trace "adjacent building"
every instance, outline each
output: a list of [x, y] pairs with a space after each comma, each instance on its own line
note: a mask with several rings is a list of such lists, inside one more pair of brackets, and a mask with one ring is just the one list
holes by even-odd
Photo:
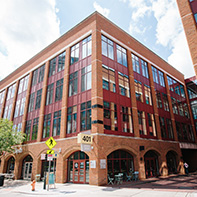
[[[45, 162], [41, 157], [45, 154], [48, 148], [45, 142], [52, 136], [57, 143], [54, 149], [60, 156], [52, 161], [51, 170], [56, 172], [56, 182], [88, 183], [92, 185], [105, 185], [108, 181], [108, 176], [113, 177], [120, 172], [124, 174], [124, 179], [129, 174], [135, 171], [139, 171], [139, 178], [144, 179], [160, 175], [165, 176], [172, 173], [184, 173], [183, 161], [185, 160], [189, 163], [190, 171], [196, 170], [197, 146], [195, 127], [186, 86], [184, 79], [184, 75], [177, 70], [103, 16], [95, 12], [62, 36], [0, 82], [0, 117], [12, 120], [17, 130], [26, 134], [26, 141], [21, 145], [17, 146], [14, 154], [5, 154], [1, 156], [0, 172], [7, 173], [14, 173], [16, 179], [35, 179], [36, 175], [44, 176]], [[80, 142], [81, 133], [88, 137], [81, 141], [92, 141], [91, 146]]]

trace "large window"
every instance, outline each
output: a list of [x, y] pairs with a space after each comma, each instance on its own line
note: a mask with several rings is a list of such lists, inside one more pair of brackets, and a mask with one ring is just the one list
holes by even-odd
[[35, 140], [37, 139], [38, 127], [39, 122], [39, 118], [35, 118], [33, 121], [33, 124], [32, 135], [31, 139], [34, 140]]
[[21, 79], [19, 83], [18, 94], [20, 94], [23, 90], [24, 79], [25, 78]]
[[44, 78], [45, 65], [44, 65], [40, 67], [39, 70], [39, 74], [38, 83], [42, 82]]
[[153, 81], [158, 84], [159, 84], [158, 76], [157, 71], [157, 69], [156, 68], [152, 66], [152, 67]]
[[49, 77], [55, 74], [56, 64], [56, 57], [54, 58], [51, 60], [50, 59], [49, 72]]
[[140, 135], [147, 135], [146, 123], [145, 112], [143, 111], [139, 111], [138, 109], [138, 115], [139, 129]]
[[122, 105], [120, 113], [121, 115], [122, 123], [121, 121], [122, 125], [122, 132], [131, 133], [133, 133], [132, 119], [132, 115], [131, 108], [129, 107], [123, 107]]
[[14, 97], [15, 90], [16, 86], [16, 84], [14, 84], [8, 88], [7, 99], [8, 100]]
[[24, 82], [23, 91], [27, 90], [29, 78], [29, 75], [28, 75], [24, 78]]
[[63, 85], [63, 78], [59, 80], [56, 82], [56, 87], [55, 98], [55, 102], [58, 101], [62, 100]]
[[161, 93], [158, 91], [156, 91], [156, 98], [157, 104], [157, 108], [160, 108], [161, 110], [162, 106]]
[[164, 76], [163, 72], [162, 72], [158, 70], [159, 76], [160, 85], [164, 87], [165, 87]]
[[146, 61], [145, 63], [145, 61], [141, 59], [142, 75], [145, 76], [143, 77], [149, 78], [148, 70], [147, 63]]
[[12, 104], [10, 104], [8, 108], [7, 119], [10, 120], [12, 107]]
[[82, 59], [90, 55], [91, 55], [92, 51], [92, 47], [91, 34], [90, 36], [83, 40], [82, 43]]
[[174, 91], [173, 86], [173, 79], [171, 77], [167, 76], [167, 79], [170, 91], [174, 92], [172, 91]]
[[69, 80], [69, 96], [72, 96], [77, 94], [78, 90], [78, 71], [75, 72], [71, 74], [70, 73]]
[[37, 68], [34, 72], [33, 70], [32, 84], [32, 86], [33, 86], [37, 84], [38, 70]]
[[103, 106], [104, 104], [104, 128], [107, 130], [118, 131], [118, 127], [117, 114], [117, 105], [111, 102], [112, 103], [104, 101]]
[[178, 110], [176, 100], [175, 98], [171, 97], [171, 98], [172, 103], [173, 113], [178, 115]]
[[82, 103], [81, 106], [81, 127], [80, 125], [81, 131], [87, 130], [90, 130], [91, 128], [91, 101], [87, 101], [89, 102]]
[[152, 105], [151, 91], [149, 86], [145, 85], [144, 86], [145, 100], [146, 104]]
[[164, 108], [165, 111], [169, 111], [169, 107], [168, 98], [166, 94], [162, 93], [163, 102]]
[[156, 129], [155, 124], [154, 115], [150, 113], [147, 113], [148, 117], [148, 121], [149, 131], [149, 135], [152, 136], [156, 136]]
[[31, 126], [31, 120], [28, 120], [26, 123], [25, 133], [26, 135], [26, 141], [29, 141], [30, 140]]
[[127, 56], [126, 49], [125, 49], [117, 44], [116, 43], [117, 53], [117, 62], [127, 67]]
[[82, 67], [81, 74], [81, 92], [91, 89], [92, 82], [91, 79], [91, 65], [88, 66], [83, 68]]
[[143, 102], [143, 97], [142, 86], [141, 82], [140, 82], [136, 80], [135, 81], [135, 90], [136, 100], [142, 102]]
[[20, 116], [24, 114], [24, 111], [26, 98], [24, 98], [26, 97], [22, 98], [21, 102], [20, 111]]
[[79, 60], [79, 43], [78, 43], [72, 47], [71, 48], [71, 54], [70, 65], [74, 64], [75, 63]]
[[51, 121], [51, 114], [48, 114], [44, 116], [44, 121], [43, 132], [43, 136], [42, 137], [44, 138], [49, 137], [50, 133]]
[[103, 89], [109, 90], [113, 92], [116, 92], [115, 77], [115, 70], [111, 68], [106, 66], [107, 65], [103, 65], [102, 68], [102, 73], [103, 77], [102, 75], [103, 83]]
[[4, 100], [5, 92], [5, 90], [1, 92], [0, 95], [0, 104], [2, 104]]
[[130, 97], [130, 91], [129, 84], [129, 80], [128, 76], [123, 74], [119, 72], [118, 73], [119, 87], [119, 93], [124, 96]]
[[14, 118], [18, 117], [20, 105], [20, 101], [22, 100], [17, 100], [15, 108], [15, 111]]
[[171, 119], [166, 119], [167, 126], [167, 130], [169, 132], [167, 132], [169, 140], [170, 139], [174, 139], [173, 129], [172, 124], [172, 123]]
[[36, 100], [36, 102], [35, 109], [39, 109], [40, 107], [42, 94], [42, 89], [41, 89], [37, 91]]
[[46, 102], [46, 105], [48, 105], [52, 103], [53, 101], [53, 95], [54, 83], [53, 83], [47, 86], [47, 88]]
[[132, 58], [133, 70], [138, 73], [140, 74], [140, 70], [139, 59], [136, 55], [132, 54]]
[[33, 111], [34, 107], [34, 106], [35, 92], [33, 92], [30, 96], [29, 102], [29, 106], [28, 110], [29, 112]]
[[109, 39], [102, 35], [101, 39], [102, 37], [102, 54], [106, 56], [111, 59], [114, 59], [114, 53], [113, 42]]
[[77, 126], [77, 106], [73, 106], [68, 108], [67, 123], [67, 134], [74, 133], [76, 132]]
[[64, 70], [65, 62], [65, 56], [66, 52], [61, 53], [58, 57], [57, 56], [58, 60], [57, 72], [59, 72], [63, 70]]
[[53, 127], [52, 136], [59, 136], [60, 134], [61, 119], [61, 110], [60, 110], [56, 112], [54, 112], [53, 123]]
[[166, 129], [165, 119], [163, 117], [159, 117], [160, 123], [161, 132], [162, 138], [167, 138]]

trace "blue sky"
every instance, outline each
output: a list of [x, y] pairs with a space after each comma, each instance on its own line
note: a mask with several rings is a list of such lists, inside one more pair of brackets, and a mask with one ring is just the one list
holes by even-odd
[[176, 0], [90, 0], [5, 0], [0, 0], [0, 66], [1, 70], [0, 75], [0, 80], [1, 80], [14, 70], [70, 29], [76, 25], [95, 11], [99, 12], [136, 39], [184, 74], [186, 78], [194, 75], [194, 71], [181, 21], [176, 2]]

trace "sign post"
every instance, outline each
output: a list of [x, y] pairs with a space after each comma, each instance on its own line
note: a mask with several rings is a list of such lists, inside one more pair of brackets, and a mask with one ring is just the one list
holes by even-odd
[[[57, 144], [55, 140], [54, 141], [53, 137], [51, 137], [45, 142], [48, 147], [50, 150], [47, 150], [47, 156], [46, 154], [47, 158], [48, 162], [49, 160], [48, 175], [48, 186], [47, 190], [49, 191], [49, 182], [50, 174], [51, 162], [53, 159], [54, 150], [51, 149]], [[45, 190], [46, 188], [46, 177], [45, 175], [44, 188]], [[45, 164], [46, 166], [46, 163]]]

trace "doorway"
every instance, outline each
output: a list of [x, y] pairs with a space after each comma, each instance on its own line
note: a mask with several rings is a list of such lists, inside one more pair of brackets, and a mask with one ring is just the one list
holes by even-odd
[[31, 162], [28, 162], [24, 163], [24, 169], [23, 176], [24, 174], [23, 179], [27, 180], [31, 180], [32, 168], [33, 163]]

